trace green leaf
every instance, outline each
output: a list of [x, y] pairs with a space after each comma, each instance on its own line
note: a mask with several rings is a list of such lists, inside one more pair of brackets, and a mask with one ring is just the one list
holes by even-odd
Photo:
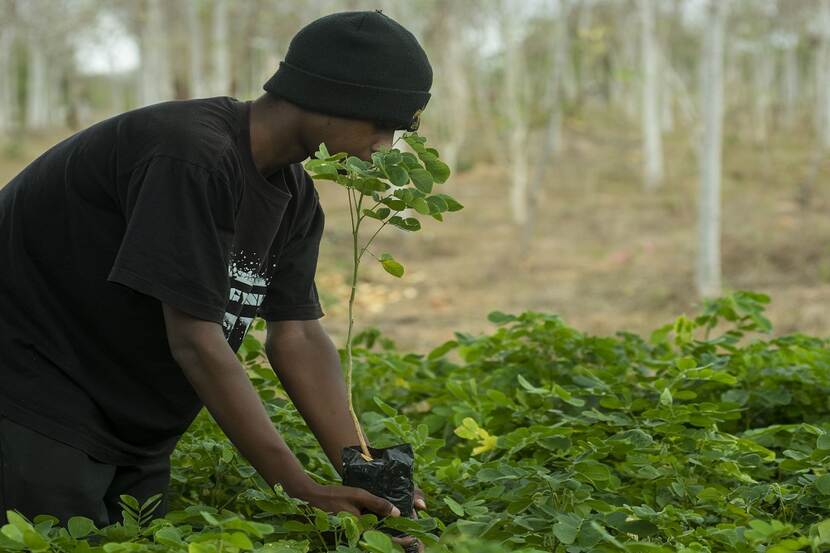
[[367, 173], [371, 168], [371, 164], [354, 156], [350, 156], [345, 160], [345, 165], [353, 170], [358, 173], [363, 174]]
[[155, 542], [161, 545], [174, 546], [183, 545], [181, 533], [177, 528], [168, 526], [169, 527], [164, 527], [155, 532], [154, 537]]
[[394, 553], [396, 549], [389, 536], [381, 532], [374, 530], [365, 531], [361, 544], [369, 551], [373, 553]]
[[245, 550], [250, 550], [254, 549], [254, 546], [250, 539], [242, 532], [235, 532], [228, 534], [223, 534], [224, 541], [240, 549]]
[[409, 175], [406, 169], [401, 166], [397, 165], [393, 165], [389, 166], [386, 166], [386, 172], [390, 181], [396, 186], [400, 187], [406, 185], [409, 181]]
[[503, 324], [517, 320], [514, 315], [507, 314], [500, 311], [493, 311], [488, 314], [487, 319], [491, 322], [497, 324]]
[[417, 153], [421, 153], [427, 151], [424, 145], [427, 139], [423, 139], [425, 138], [412, 134], [403, 137], [404, 141]]
[[448, 211], [448, 205], [446, 201], [442, 198], [438, 196], [429, 196], [426, 200], [430, 208], [430, 213], [433, 214], [440, 213]]
[[401, 164], [403, 160], [402, 155], [400, 151], [396, 149], [391, 149], [385, 154], [384, 159], [384, 165], [396, 165]]
[[393, 211], [401, 211], [406, 209], [407, 205], [403, 200], [392, 197], [386, 197], [381, 200], [382, 203], [387, 206]]
[[553, 527], [553, 532], [558, 540], [567, 545], [573, 544], [576, 539], [582, 524], [582, 519], [575, 514], [567, 513], [563, 513], [558, 516], [558, 522]]
[[433, 360], [438, 359], [442, 357], [447, 353], [458, 347], [458, 342], [454, 340], [450, 340], [445, 342], [441, 345], [437, 347], [430, 351], [427, 357], [429, 360]]
[[459, 211], [459, 210], [463, 209], [463, 205], [459, 203], [459, 202], [449, 195], [441, 193], [436, 195], [442, 199], [446, 202], [448, 207], [448, 211], [453, 212]]
[[91, 533], [95, 528], [94, 522], [88, 518], [80, 516], [74, 516], [69, 519], [67, 523], [67, 529], [72, 537], [76, 539], [80, 539], [85, 537]]
[[435, 182], [439, 183], [443, 183], [450, 177], [450, 168], [436, 156], [430, 152], [420, 153], [419, 151], [419, 156], [426, 168], [432, 176]]
[[660, 404], [666, 406], [671, 406], [673, 403], [673, 398], [671, 392], [669, 388], [664, 388], [660, 395]]
[[404, 230], [412, 232], [420, 230], [421, 226], [419, 220], [412, 218], [408, 218], [404, 219], [398, 216], [393, 216], [387, 221], [392, 225]]
[[413, 202], [413, 206], [416, 211], [421, 214], [426, 215], [430, 215], [430, 208], [427, 202], [424, 198], [416, 198]]
[[394, 417], [398, 415], [398, 411], [393, 407], [379, 398], [375, 396], [373, 399], [375, 403], [387, 417]]
[[518, 374], [517, 379], [520, 385], [527, 391], [534, 394], [543, 395], [549, 395], [549, 391], [546, 389], [534, 386], [520, 374]]
[[421, 168], [410, 170], [410, 176], [415, 187], [423, 192], [428, 194], [432, 192], [434, 181], [432, 174], [428, 170]]
[[341, 521], [341, 525], [346, 535], [349, 545], [353, 546], [358, 542], [361, 532], [357, 522], [354, 517], [354, 516], [349, 513], [340, 513]]
[[817, 449], [824, 450], [830, 450], [830, 433], [825, 432], [818, 436], [816, 446]]
[[331, 526], [329, 520], [328, 515], [325, 511], [315, 508], [314, 513], [315, 513], [314, 524], [315, 528], [320, 531], [324, 532], [329, 530]]
[[369, 217], [380, 220], [384, 220], [386, 217], [390, 215], [391, 211], [387, 206], [383, 208], [379, 208], [375, 210], [363, 209], [363, 214]]
[[331, 156], [325, 144], [321, 143], [315, 155], [316, 158], [322, 160], [327, 159]]
[[398, 262], [388, 253], [383, 253], [378, 259], [382, 266], [385, 271], [390, 274], [396, 277], [401, 278], [404, 273], [404, 267]]
[[453, 513], [462, 518], [465, 514], [464, 508], [457, 502], [449, 496], [444, 496], [443, 500]]
[[612, 477], [608, 467], [596, 461], [583, 461], [574, 465], [574, 470], [588, 479], [592, 481], [607, 481]]
[[821, 494], [826, 495], [830, 495], [830, 474], [825, 474], [815, 479], [815, 487]]
[[313, 175], [311, 176], [320, 175], [327, 175], [336, 176], [338, 173], [337, 168], [338, 166], [334, 163], [317, 159], [312, 159], [305, 163], [305, 169]]
[[376, 192], [382, 192], [387, 190], [391, 187], [384, 182], [376, 178], [365, 178], [357, 180], [354, 184], [354, 188], [361, 192], [363, 194], [369, 196]]
[[140, 506], [138, 501], [133, 497], [129, 495], [121, 495], [119, 496], [122, 507], [124, 506], [128, 507], [135, 512], [140, 511]]
[[422, 169], [422, 166], [416, 155], [409, 152], [402, 152], [402, 161], [404, 166], [411, 172], [415, 169]]

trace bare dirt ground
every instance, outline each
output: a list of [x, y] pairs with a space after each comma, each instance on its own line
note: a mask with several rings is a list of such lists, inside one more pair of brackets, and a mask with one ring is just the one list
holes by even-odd
[[[403, 280], [388, 275], [370, 258], [365, 262], [358, 296], [357, 327], [377, 326], [403, 348], [424, 352], [452, 337], [455, 330], [475, 334], [492, 328], [485, 315], [494, 309], [512, 313], [533, 310], [557, 313], [574, 327], [596, 335], [623, 330], [645, 333], [683, 313], [694, 314], [698, 304], [695, 288], [697, 158], [687, 128], [666, 136], [665, 153], [667, 176], [663, 188], [654, 193], [643, 193], [640, 178], [640, 142], [637, 128], [616, 123], [600, 126], [569, 120], [565, 132], [566, 148], [539, 187], [537, 228], [528, 257], [517, 257], [518, 230], [510, 221], [507, 174], [503, 168], [484, 164], [452, 177], [442, 188], [467, 206], [463, 211], [449, 215], [443, 223], [425, 218], [422, 232], [408, 234], [393, 228], [384, 231], [372, 251], [391, 253], [407, 267]], [[799, 202], [801, 185], [809, 173], [813, 157], [811, 135], [802, 128], [775, 130], [769, 144], [759, 146], [728, 132], [724, 139], [723, 224], [723, 282], [727, 289], [749, 289], [768, 293], [774, 298], [769, 313], [777, 333], [803, 332], [825, 336], [830, 328], [830, 188], [830, 161], [822, 164], [808, 203]], [[345, 334], [351, 247], [345, 194], [331, 182], [319, 182], [318, 187], [328, 220], [321, 251], [317, 282], [327, 315], [322, 322], [339, 345]], [[28, 140], [23, 146], [0, 157], [0, 186], [62, 135], [52, 134]]]

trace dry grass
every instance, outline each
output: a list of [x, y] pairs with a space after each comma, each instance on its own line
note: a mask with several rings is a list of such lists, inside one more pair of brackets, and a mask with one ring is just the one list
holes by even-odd
[[[374, 253], [391, 252], [408, 268], [402, 281], [385, 274], [369, 257], [359, 292], [358, 328], [374, 324], [404, 347], [424, 351], [452, 337], [455, 330], [476, 333], [490, 328], [485, 315], [495, 309], [510, 312], [534, 310], [558, 313], [573, 326], [591, 333], [606, 334], [621, 330], [647, 332], [683, 313], [694, 313], [697, 302], [694, 286], [697, 162], [685, 129], [666, 137], [667, 179], [662, 189], [652, 195], [641, 191], [639, 139], [636, 127], [587, 125], [571, 120], [566, 129], [567, 147], [540, 188], [536, 233], [529, 257], [517, 259], [518, 230], [510, 223], [506, 173], [498, 167], [481, 166], [452, 178], [443, 189], [458, 198], [467, 209], [447, 217], [444, 223], [427, 220], [421, 233], [408, 234], [390, 228], [373, 249]], [[787, 132], [781, 128], [764, 148], [729, 135], [725, 136], [723, 199], [723, 266], [725, 287], [768, 292], [774, 299], [769, 313], [779, 334], [799, 331], [826, 336], [830, 327], [830, 250], [829, 189], [830, 166], [822, 165], [810, 205], [804, 208], [797, 202], [799, 185], [808, 173], [812, 152], [811, 137], [800, 128]], [[321, 251], [317, 282], [328, 314], [323, 323], [339, 344], [344, 336], [350, 255], [349, 228], [344, 194], [330, 182], [317, 185], [327, 214], [327, 229]], [[0, 159], [0, 183], [4, 183], [56, 139], [53, 135], [27, 142], [14, 159]]]

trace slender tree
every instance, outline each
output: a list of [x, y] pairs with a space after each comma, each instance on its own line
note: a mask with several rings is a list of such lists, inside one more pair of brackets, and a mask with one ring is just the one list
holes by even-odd
[[552, 32], [549, 39], [549, 63], [545, 72], [546, 77], [545, 97], [543, 105], [547, 118], [533, 177], [529, 182], [528, 197], [528, 216], [523, 229], [519, 250], [520, 257], [525, 257], [529, 252], [538, 212], [537, 206], [538, 191], [544, 182], [555, 159], [562, 153], [562, 131], [564, 83], [569, 52], [567, 23], [571, 7], [571, 0], [554, 0], [551, 7], [554, 16]]
[[721, 294], [721, 267], [720, 244], [721, 208], [721, 175], [723, 108], [724, 36], [726, 4], [724, 0], [707, 0], [701, 55], [701, 113], [703, 121], [700, 150], [699, 216], [698, 220], [699, 232], [697, 275], [697, 286], [699, 294], [704, 297], [713, 297]]
[[172, 76], [169, 61], [169, 53], [167, 34], [165, 26], [164, 6], [161, 0], [146, 0], [138, 14], [139, 30], [140, 69], [138, 77], [139, 102], [141, 106], [172, 99], [173, 95]]
[[430, 30], [427, 35], [431, 52], [440, 52], [440, 55], [434, 55], [436, 72], [435, 87], [435, 98], [441, 100], [436, 104], [441, 117], [434, 118], [434, 123], [438, 128], [441, 139], [441, 151], [443, 159], [454, 170], [467, 133], [467, 125], [469, 114], [469, 87], [464, 67], [467, 58], [464, 45], [464, 34], [458, 31], [461, 27], [463, 5], [456, 0], [438, 0], [434, 8], [436, 16]]
[[820, 0], [818, 17], [820, 38], [820, 45], [816, 57], [815, 79], [816, 83], [816, 126], [819, 142], [824, 149], [830, 149], [830, 0]]
[[509, 7], [506, 3], [502, 5], [501, 28], [505, 51], [504, 62], [504, 104], [507, 126], [507, 147], [509, 155], [510, 189], [510, 202], [514, 224], [522, 225], [526, 223], [528, 216], [528, 124], [523, 106], [523, 79], [526, 73], [524, 62], [523, 43], [518, 20], [509, 13]]
[[783, 54], [783, 89], [782, 93], [784, 110], [783, 108], [784, 122], [787, 127], [792, 128], [796, 121], [800, 91], [799, 90], [799, 82], [800, 78], [798, 56], [798, 37], [794, 35], [789, 35]]
[[641, 111], [644, 152], [644, 185], [647, 190], [653, 190], [661, 185], [663, 178], [663, 163], [662, 140], [659, 111], [660, 107], [659, 93], [660, 83], [658, 61], [658, 45], [655, 35], [655, 0], [640, 0], [639, 5], [641, 28], [642, 103]]
[[231, 90], [231, 74], [229, 50], [228, 30], [229, 6], [228, 0], [214, 0], [213, 6], [212, 49], [212, 63], [213, 75], [211, 93], [216, 95], [229, 94]]
[[187, 9], [187, 26], [189, 37], [189, 95], [192, 97], [203, 97], [206, 93], [206, 86], [204, 69], [204, 36], [201, 16], [202, 0], [188, 0]]
[[46, 50], [46, 42], [40, 35], [40, 30], [31, 19], [27, 25], [26, 44], [27, 58], [25, 127], [29, 130], [41, 130], [49, 126], [49, 75], [48, 60]]
[[17, 83], [16, 58], [15, 54], [16, 28], [14, 14], [14, 2], [10, 0], [0, 1], [0, 8], [6, 14], [0, 22], [0, 133], [9, 133], [17, 127], [18, 108], [16, 91]]

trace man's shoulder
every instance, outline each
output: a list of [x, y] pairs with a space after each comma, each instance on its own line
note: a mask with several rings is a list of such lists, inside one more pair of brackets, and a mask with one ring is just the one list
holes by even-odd
[[236, 152], [240, 121], [239, 102], [226, 96], [202, 99], [169, 101], [126, 112], [119, 117], [117, 138], [119, 147], [138, 154], [141, 159], [163, 156], [180, 160], [210, 170], [228, 170], [228, 156]]

